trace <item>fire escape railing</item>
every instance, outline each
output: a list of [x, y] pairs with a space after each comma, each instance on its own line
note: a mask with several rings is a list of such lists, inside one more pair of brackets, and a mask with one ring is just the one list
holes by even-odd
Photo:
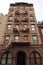
[[[25, 40], [25, 42], [27, 42], [29, 41], [25, 39], [24, 36], [21, 31], [22, 30], [20, 30], [17, 28], [15, 28], [15, 31], [19, 32], [19, 33], [21, 36], [23, 40]], [[17, 21], [17, 18], [15, 22], [19, 21], [19, 25], [22, 25], [23, 28], [25, 28], [24, 24], [18, 20]], [[19, 11], [17, 11], [16, 10], [15, 15], [20, 15]], [[23, 13], [21, 13], [25, 15], [29, 13], [25, 12]], [[7, 45], [6, 48], [9, 47], [11, 43]], [[25, 20], [21, 20], [23, 21], [27, 20], [27, 17]], [[29, 30], [29, 28], [26, 29]], [[13, 30], [14, 32], [14, 27]]]

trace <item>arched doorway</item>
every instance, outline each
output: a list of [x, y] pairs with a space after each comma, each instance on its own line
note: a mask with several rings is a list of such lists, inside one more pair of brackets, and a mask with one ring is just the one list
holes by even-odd
[[17, 54], [17, 65], [25, 65], [25, 62], [26, 58], [25, 60], [26, 57], [24, 52], [23, 51], [19, 51]]

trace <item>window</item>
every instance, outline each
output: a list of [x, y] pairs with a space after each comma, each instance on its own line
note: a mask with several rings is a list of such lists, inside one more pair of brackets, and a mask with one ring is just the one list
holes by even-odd
[[33, 20], [33, 16], [30, 16], [30, 20]]
[[27, 28], [27, 24], [24, 24], [24, 27]]
[[39, 53], [35, 51], [33, 51], [30, 55], [30, 64], [42, 64], [41, 57]]
[[43, 36], [43, 29], [41, 29], [42, 34]]
[[24, 24], [24, 30], [26, 30], [27, 26], [27, 24]]
[[11, 64], [12, 62], [12, 57], [11, 53], [7, 52], [3, 54], [1, 64]]
[[10, 9], [10, 13], [13, 14], [14, 13], [14, 9]]
[[28, 35], [24, 35], [25, 40], [28, 40]]
[[36, 44], [38, 43], [38, 36], [37, 35], [33, 35], [33, 43]]
[[9, 20], [12, 20], [14, 18], [11, 16], [9, 16]]
[[17, 43], [19, 40], [19, 35], [15, 35], [14, 38], [14, 39]]
[[7, 43], [9, 42], [10, 36], [9, 35], [5, 35], [5, 39], [4, 42]]
[[22, 13], [25, 15], [29, 14], [28, 13], [28, 12], [24, 10]]
[[16, 27], [19, 31], [19, 24], [16, 24]]
[[35, 24], [32, 24], [31, 27], [34, 32], [35, 29]]
[[11, 30], [11, 26], [13, 25], [9, 24], [7, 26], [8, 31], [9, 30]]
[[32, 13], [32, 9], [31, 8], [29, 12], [30, 12], [31, 15]]

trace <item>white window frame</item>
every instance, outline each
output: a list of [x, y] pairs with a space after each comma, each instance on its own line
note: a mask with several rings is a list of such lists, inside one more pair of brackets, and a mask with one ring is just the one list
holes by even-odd
[[15, 35], [14, 38], [15, 42], [18, 42], [19, 40], [19, 35]]
[[35, 25], [36, 24], [32, 24], [31, 27], [31, 28], [34, 32], [36, 30]]
[[16, 24], [16, 29], [19, 30], [19, 24]]
[[11, 16], [9, 16], [9, 20], [12, 20], [14, 18]]
[[10, 36], [9, 35], [5, 35], [5, 39], [4, 42], [7, 43], [9, 42], [10, 38]]
[[7, 24], [7, 30], [11, 30], [12, 25], [11, 24]]
[[38, 44], [38, 36], [37, 35], [33, 35], [32, 38], [33, 38], [33, 42], [34, 44]]
[[33, 16], [30, 16], [30, 20], [33, 20]]
[[26, 30], [27, 26], [27, 24], [24, 24], [24, 30]]
[[29, 14], [32, 14], [32, 10], [28, 11], [31, 13]]

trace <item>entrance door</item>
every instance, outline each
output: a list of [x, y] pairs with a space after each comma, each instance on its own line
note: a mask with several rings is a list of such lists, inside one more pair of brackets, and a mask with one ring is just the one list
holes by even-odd
[[17, 55], [17, 65], [25, 65], [25, 54], [23, 52], [19, 52]]

